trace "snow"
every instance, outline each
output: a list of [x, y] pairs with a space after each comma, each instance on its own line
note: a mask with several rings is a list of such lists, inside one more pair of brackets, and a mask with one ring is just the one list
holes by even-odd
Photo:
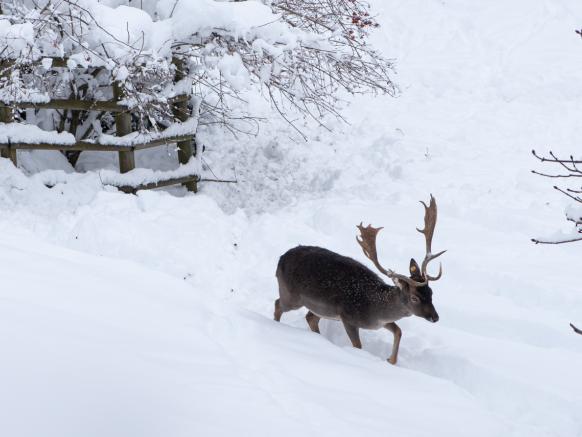
[[250, 76], [244, 67], [241, 57], [238, 53], [234, 53], [231, 55], [226, 55], [222, 57], [218, 63], [218, 68], [222, 76], [237, 90], [242, 90], [250, 85]]
[[13, 51], [14, 55], [19, 56], [26, 55], [31, 46], [34, 44], [34, 32], [32, 23], [13, 24], [7, 19], [0, 19], [0, 46], [7, 48]]
[[0, 102], [11, 104], [15, 102], [47, 103], [51, 100], [47, 93], [42, 92], [32, 87], [24, 87], [20, 86], [22, 82], [20, 77], [20, 73], [17, 70], [10, 73], [11, 76], [8, 84], [0, 89]]
[[75, 144], [76, 141], [74, 136], [67, 132], [46, 131], [41, 129], [35, 125], [20, 123], [0, 123], [0, 144], [15, 143], [29, 144], [40, 143], [55, 144], [70, 145]]
[[[173, 37], [179, 41], [194, 34], [207, 35], [214, 31], [227, 32], [237, 38], [253, 39], [253, 36], [260, 36], [272, 43], [282, 42], [281, 38], [289, 36], [290, 31], [286, 25], [277, 20], [277, 15], [273, 14], [271, 8], [258, 1], [252, 1], [236, 3], [230, 2], [219, 2], [211, 0], [195, 0], [186, 1], [160, 0], [157, 4], [157, 9], [161, 18], [171, 22]], [[212, 20], [207, 19], [212, 16]]]
[[115, 171], [104, 169], [96, 173], [82, 174], [68, 173], [62, 170], [45, 170], [37, 173], [32, 176], [34, 180], [39, 181], [44, 185], [52, 187], [62, 184], [72, 184], [81, 183], [89, 178], [94, 180], [97, 176], [101, 184], [105, 186], [110, 185], [118, 187], [124, 186], [137, 187], [141, 185], [151, 184], [166, 180], [192, 176], [202, 174], [200, 160], [192, 157], [187, 164], [182, 164], [176, 169], [163, 171], [144, 168], [136, 168], [126, 173], [121, 174]]
[[162, 93], [166, 98], [177, 97], [175, 96], [187, 95], [191, 93], [192, 88], [193, 84], [193, 80], [190, 76], [186, 78], [181, 80], [175, 83], [170, 83], [167, 87]]
[[[403, 402], [415, 402], [415, 394], [397, 398], [386, 394], [396, 391], [423, 393], [423, 400], [432, 406], [413, 435], [424, 435], [439, 424], [458, 436], [457, 426], [444, 419], [444, 412], [452, 408], [466, 420], [487, 420], [492, 422], [474, 435], [486, 435], [500, 430], [491, 416], [482, 413], [468, 394], [455, 387], [405, 369], [391, 368], [376, 358], [335, 346], [324, 339], [236, 308], [232, 305], [196, 293], [182, 280], [146, 269], [134, 263], [90, 256], [44, 244], [29, 235], [19, 233], [0, 237], [2, 248], [1, 260], [6, 267], [4, 301], [1, 311], [3, 326], [9, 326], [0, 340], [6, 358], [2, 362], [3, 375], [9, 376], [4, 382], [0, 402], [5, 415], [0, 426], [9, 435], [34, 435], [41, 426], [46, 432], [59, 429], [59, 434], [72, 435], [81, 430], [90, 437], [112, 432], [116, 435], [222, 435], [235, 432], [239, 435], [270, 435], [275, 428], [283, 435], [294, 435], [304, 429], [333, 433], [361, 430], [380, 436], [386, 429], [379, 416], [389, 420], [392, 430], [408, 426], [413, 412], [400, 417], [390, 412]], [[347, 395], [361, 391], [369, 393], [341, 416], [335, 413], [346, 408]], [[28, 265], [26, 288], [20, 287], [23, 264]], [[443, 401], [441, 391], [447, 388], [452, 395]], [[310, 396], [305, 398], [304, 386], [313, 386]], [[328, 367], [332, 361], [339, 363], [332, 372]], [[70, 274], [54, 275], [66, 269]], [[290, 353], [295, 360], [289, 367]], [[13, 376], [26, 375], [24, 380]]]
[[113, 8], [103, 4], [92, 1], [86, 2], [88, 6], [92, 11], [97, 22], [104, 23], [100, 26], [93, 26], [87, 38], [90, 47], [106, 46], [110, 56], [116, 59], [132, 53], [128, 45], [136, 45], [143, 47], [143, 51], [155, 57], [170, 56], [171, 35], [170, 31], [172, 22], [154, 22], [153, 18], [146, 12], [137, 7], [121, 6]]
[[[201, 184], [202, 192], [191, 196], [178, 189], [125, 195], [100, 183], [97, 171], [69, 177], [76, 178], [47, 189], [38, 175], [29, 177], [0, 158], [0, 260], [3, 276], [0, 298], [1, 435], [111, 435], [297, 436], [306, 432], [339, 436], [582, 436], [582, 340], [567, 324], [582, 325], [582, 291], [578, 282], [580, 245], [534, 246], [529, 238], [572, 227], [563, 217], [568, 200], [553, 191], [551, 181], [529, 173], [538, 165], [529, 151], [546, 147], [569, 156], [580, 144], [582, 43], [574, 33], [582, 16], [582, 5], [573, 1], [526, 0], [481, 2], [373, 0], [381, 26], [375, 42], [388, 56], [398, 58], [400, 98], [357, 98], [344, 112], [351, 122], [347, 127], [328, 119], [329, 132], [304, 125], [310, 141], [302, 144], [268, 107], [262, 110], [271, 120], [256, 137], [235, 139], [209, 127], [196, 136], [206, 147], [203, 170], [229, 176], [236, 169], [238, 184]], [[377, 241], [382, 264], [402, 273], [412, 256], [423, 257], [424, 242], [414, 228], [423, 226], [421, 205], [433, 193], [440, 211], [433, 247], [443, 250], [443, 278], [433, 285], [438, 324], [411, 317], [398, 322], [403, 331], [398, 366], [386, 364], [393, 337], [387, 331], [362, 331], [363, 350], [354, 350], [338, 322], [322, 321], [322, 336], [309, 332], [302, 310], [285, 314], [281, 323], [272, 322], [273, 300], [278, 296], [274, 273], [279, 255], [296, 244], [316, 244], [368, 263], [354, 239], [359, 221], [385, 227]], [[147, 150], [135, 158], [175, 164], [175, 154]], [[18, 156], [28, 172], [47, 159], [24, 151]], [[96, 154], [81, 154], [80, 165], [86, 170], [97, 170]], [[249, 105], [260, 101], [248, 96]]]
[[[142, 1], [141, 6], [118, 4], [127, 2], [115, 2], [88, 0], [80, 0], [79, 6], [91, 20], [87, 20], [89, 27], [83, 39], [83, 57], [72, 53], [73, 59], [81, 66], [105, 66], [104, 56], [95, 56], [105, 47], [108, 58], [115, 59], [115, 65], [122, 65], [126, 62], [135, 62], [134, 58], [136, 49], [144, 56], [152, 59], [171, 58], [171, 41], [184, 41], [195, 35], [202, 37], [215, 33], [227, 34], [237, 39], [260, 40], [273, 50], [280, 52], [285, 48], [289, 49], [297, 43], [298, 39], [315, 39], [300, 31], [292, 30], [273, 13], [270, 7], [257, 1], [252, 1], [236, 3], [211, 0], [190, 0], [186, 1], [160, 0], [149, 6]], [[32, 53], [36, 58], [43, 59], [41, 47], [35, 47], [33, 25], [29, 23], [19, 24], [12, 24], [7, 20], [0, 20], [0, 39], [7, 48], [2, 55], [12, 59]], [[63, 47], [46, 47], [42, 45], [42, 50], [56, 51], [50, 55], [62, 56]], [[60, 8], [66, 10], [66, 6], [57, 5], [56, 10]]]
[[195, 135], [198, 122], [197, 117], [193, 117], [184, 122], [177, 122], [170, 125], [164, 130], [159, 132], [151, 132], [143, 133], [138, 131], [119, 137], [113, 135], [103, 134], [100, 135], [95, 142], [102, 145], [131, 146], [149, 143], [153, 141], [169, 139], [181, 136], [190, 135]]

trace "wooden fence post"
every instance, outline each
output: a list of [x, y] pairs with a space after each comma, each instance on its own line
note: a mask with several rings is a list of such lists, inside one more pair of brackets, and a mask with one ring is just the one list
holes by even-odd
[[[0, 151], [0, 156], [4, 158], [9, 158], [13, 162], [14, 166], [17, 166], [17, 149], [10, 147], [6, 148], [2, 148]], [[4, 123], [10, 123], [13, 121], [13, 117], [12, 108], [6, 106], [0, 108], [0, 121]]]
[[[195, 137], [191, 140], [182, 141], [177, 143], [178, 151], [178, 159], [181, 164], [187, 164], [196, 151]], [[191, 116], [188, 106], [188, 100], [182, 99], [172, 105], [173, 114], [175, 118], [183, 122], [188, 120]], [[172, 62], [175, 67], [175, 71], [174, 82], [176, 83], [181, 80], [186, 76], [185, 72], [186, 66], [184, 60], [178, 57], [173, 57]], [[197, 181], [193, 181], [182, 184], [187, 187], [187, 191], [198, 192]]]
[[[120, 137], [131, 133], [131, 112], [120, 112], [115, 114], [116, 132], [118, 137]], [[119, 151], [119, 161], [120, 173], [125, 173], [134, 169], [135, 167], [135, 159], [134, 150], [129, 151]], [[123, 96], [122, 88], [120, 83], [116, 81], [113, 86], [114, 97], [116, 101], [122, 100]]]

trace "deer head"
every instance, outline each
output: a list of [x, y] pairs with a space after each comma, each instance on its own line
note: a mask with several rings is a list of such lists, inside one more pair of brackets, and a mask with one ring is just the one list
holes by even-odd
[[439, 266], [439, 273], [434, 277], [429, 275], [427, 269], [430, 262], [447, 251], [441, 251], [433, 255], [431, 245], [437, 218], [437, 208], [435, 199], [431, 194], [429, 205], [421, 201], [425, 211], [424, 220], [425, 224], [424, 229], [416, 229], [425, 236], [426, 254], [420, 267], [414, 259], [410, 259], [409, 276], [399, 274], [390, 269], [385, 269], [378, 261], [376, 245], [376, 236], [383, 227], [375, 228], [370, 225], [365, 228], [361, 223], [357, 226], [360, 232], [360, 236], [356, 238], [366, 257], [370, 259], [381, 273], [391, 278], [395, 285], [408, 297], [407, 306], [411, 313], [432, 322], [438, 321], [439, 317], [432, 302], [432, 291], [428, 282], [439, 280], [442, 275], [442, 266]]

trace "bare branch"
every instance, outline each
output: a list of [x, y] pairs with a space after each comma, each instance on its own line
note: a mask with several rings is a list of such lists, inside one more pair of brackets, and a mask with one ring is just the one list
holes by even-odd
[[557, 186], [553, 186], [554, 189], [560, 192], [570, 198], [578, 202], [582, 203], [582, 198], [578, 197], [579, 196], [574, 196], [567, 192], [567, 190], [565, 190]]
[[532, 154], [538, 159], [542, 162], [548, 162], [567, 163], [582, 164], [582, 161], [576, 160], [575, 161], [571, 155], [570, 158], [566, 160], [564, 159], [560, 159], [556, 158], [552, 151], [549, 152], [550, 154], [553, 158], [551, 159], [544, 157], [540, 155], [534, 150], [532, 150]]
[[574, 238], [562, 240], [552, 241], [547, 241], [535, 239], [530, 240], [536, 244], [552, 244], [554, 245], [568, 243], [573, 242], [582, 241], [582, 237], [578, 237], [580, 238]]
[[531, 170], [532, 173], [538, 175], [550, 178], [563, 178], [578, 177], [582, 177], [582, 174], [577, 174], [557, 175], [552, 175], [536, 171], [537, 170]]
[[[557, 156], [551, 151], [549, 151], [550, 158], [537, 154], [535, 150], [532, 151], [533, 156], [542, 163], [557, 164], [567, 173], [563, 174], [550, 174], [533, 170], [532, 173], [545, 177], [552, 178], [560, 178], [565, 179], [578, 178], [582, 177], [582, 171], [577, 167], [582, 161], [575, 160], [572, 155], [567, 159], [562, 159]], [[566, 187], [564, 188], [554, 185], [553, 188], [570, 199], [578, 203], [582, 203], [582, 189]], [[582, 237], [571, 237], [560, 240], [549, 240], [531, 239], [535, 244], [560, 244], [581, 241]], [[577, 233], [582, 234], [582, 217], [578, 218], [574, 218], [567, 214], [566, 219], [575, 224]]]

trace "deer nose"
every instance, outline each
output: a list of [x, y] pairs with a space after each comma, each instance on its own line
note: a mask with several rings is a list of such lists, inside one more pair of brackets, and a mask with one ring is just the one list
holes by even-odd
[[438, 322], [439, 318], [438, 314], [436, 313], [430, 318], [433, 320], [430, 320], [434, 323]]

